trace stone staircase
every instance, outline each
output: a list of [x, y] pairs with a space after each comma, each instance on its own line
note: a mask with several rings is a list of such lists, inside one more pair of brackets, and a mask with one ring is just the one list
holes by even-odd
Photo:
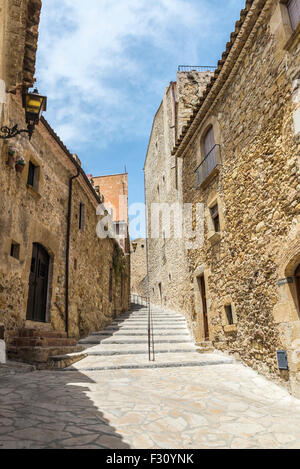
[[[103, 330], [92, 334], [88, 337], [79, 341], [79, 344], [85, 347], [84, 353], [86, 357], [74, 366], [65, 368], [66, 371], [76, 370], [81, 371], [95, 371], [125, 369], [143, 369], [192, 366], [202, 366], [234, 362], [231, 358], [219, 352], [213, 351], [209, 343], [205, 347], [202, 343], [198, 353], [198, 348], [193, 342], [183, 316], [175, 312], [163, 311], [157, 308], [153, 308], [153, 316], [155, 351], [155, 361], [149, 362], [148, 353], [148, 335], [147, 331], [148, 321], [148, 312], [146, 307], [132, 305], [131, 312], [125, 313], [119, 317], [110, 325]], [[62, 357], [58, 357], [57, 360], [63, 363]], [[51, 359], [56, 360], [56, 356]]]
[[[9, 360], [19, 361], [35, 365], [37, 369], [51, 368], [53, 364], [52, 358], [53, 356], [74, 354], [83, 351], [85, 347], [77, 344], [77, 339], [67, 338], [66, 332], [57, 332], [50, 330], [43, 330], [27, 328], [19, 329], [17, 336], [10, 338], [7, 349]], [[82, 359], [82, 355], [80, 355], [80, 359]]]

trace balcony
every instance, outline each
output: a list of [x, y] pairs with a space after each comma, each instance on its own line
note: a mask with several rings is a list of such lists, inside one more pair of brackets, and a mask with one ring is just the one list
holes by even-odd
[[218, 143], [212, 149], [205, 157], [201, 163], [195, 171], [195, 186], [197, 190], [202, 186], [208, 184], [215, 175], [219, 170], [221, 163], [221, 147]]

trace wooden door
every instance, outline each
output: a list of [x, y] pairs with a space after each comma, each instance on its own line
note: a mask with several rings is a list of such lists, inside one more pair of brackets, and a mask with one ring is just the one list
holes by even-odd
[[296, 286], [298, 298], [298, 308], [300, 313], [300, 263], [299, 265], [295, 272]]
[[214, 131], [213, 127], [211, 127], [205, 136], [204, 141], [204, 157], [206, 157], [211, 151], [215, 145]]
[[33, 247], [30, 274], [29, 279], [29, 290], [27, 308], [27, 319], [30, 320], [40, 322], [46, 322], [47, 293], [48, 291], [49, 257], [48, 253], [40, 244], [34, 243]]
[[202, 277], [198, 277], [198, 283], [201, 296], [203, 312], [203, 317], [204, 331], [205, 341], [209, 341], [209, 332], [208, 321], [207, 308], [206, 289], [204, 276], [200, 276]]

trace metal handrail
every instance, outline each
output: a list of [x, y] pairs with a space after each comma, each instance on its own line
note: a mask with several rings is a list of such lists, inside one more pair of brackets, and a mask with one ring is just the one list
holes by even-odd
[[153, 319], [150, 302], [148, 298], [146, 297], [141, 296], [137, 294], [131, 294], [131, 302], [138, 305], [147, 307], [148, 309], [148, 351], [149, 361], [155, 361], [155, 355], [154, 338], [154, 334]]
[[178, 72], [182, 71], [186, 72], [191, 71], [208, 71], [213, 72], [215, 71], [217, 67], [215, 66], [199, 66], [183, 65], [179, 65], [178, 68]]

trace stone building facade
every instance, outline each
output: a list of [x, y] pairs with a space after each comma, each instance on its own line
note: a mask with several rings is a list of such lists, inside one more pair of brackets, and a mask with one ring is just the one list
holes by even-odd
[[110, 211], [113, 222], [113, 230], [121, 245], [125, 253], [129, 253], [130, 248], [129, 245], [129, 227], [128, 204], [128, 176], [127, 172], [122, 174], [118, 174], [103, 176], [91, 176], [95, 189], [99, 191], [103, 195], [103, 199], [106, 206]]
[[190, 70], [186, 72], [179, 71], [177, 75], [177, 82], [171, 82], [166, 90], [161, 104], [154, 118], [144, 169], [146, 194], [149, 271], [149, 287], [151, 303], [171, 309], [175, 309], [184, 313], [188, 311], [190, 298], [189, 273], [187, 261], [187, 252], [180, 233], [177, 233], [178, 207], [182, 207], [182, 179], [181, 175], [182, 167], [181, 161], [172, 155], [172, 150], [183, 128], [186, 124], [197, 104], [202, 93], [212, 74], [209, 70], [203, 71]]
[[[190, 119], [177, 140], [171, 155], [182, 165], [182, 183], [183, 203], [194, 204], [193, 221], [195, 232], [204, 228], [204, 241], [201, 247], [188, 249], [186, 266], [188, 271], [177, 306], [181, 309], [183, 304], [194, 325], [193, 331], [198, 341], [211, 341], [216, 348], [233, 354], [257, 370], [287, 386], [295, 396], [300, 397], [300, 173], [299, 137], [300, 133], [300, 10], [298, 0], [285, 2], [277, 0], [248, 0], [214, 74]], [[197, 205], [203, 208], [203, 216], [197, 218], [195, 209]]]
[[[0, 325], [6, 344], [14, 350], [20, 346], [38, 345], [37, 335], [33, 330], [45, 332], [44, 340], [49, 342], [55, 337], [56, 344], [72, 345], [63, 337], [78, 338], [100, 329], [122, 311], [128, 310], [130, 303], [130, 261], [114, 238], [99, 239], [95, 231], [100, 218], [96, 212], [102, 200], [81, 167], [79, 157], [70, 153], [43, 117], [29, 142], [27, 134], [21, 134], [12, 139], [0, 139]], [[18, 124], [19, 128], [26, 128], [24, 110], [22, 106], [22, 93], [34, 84], [35, 56], [37, 45], [39, 17], [41, 5], [40, 0], [0, 0], [1, 57], [0, 80], [2, 88], [0, 118], [0, 127]], [[19, 159], [24, 159], [25, 165], [18, 165]], [[17, 336], [22, 329], [22, 337]], [[14, 41], [16, 47], [10, 47]]]
[[131, 293], [139, 296], [144, 298], [148, 298], [148, 289], [147, 266], [147, 250], [146, 239], [140, 238], [130, 242], [131, 250]]

